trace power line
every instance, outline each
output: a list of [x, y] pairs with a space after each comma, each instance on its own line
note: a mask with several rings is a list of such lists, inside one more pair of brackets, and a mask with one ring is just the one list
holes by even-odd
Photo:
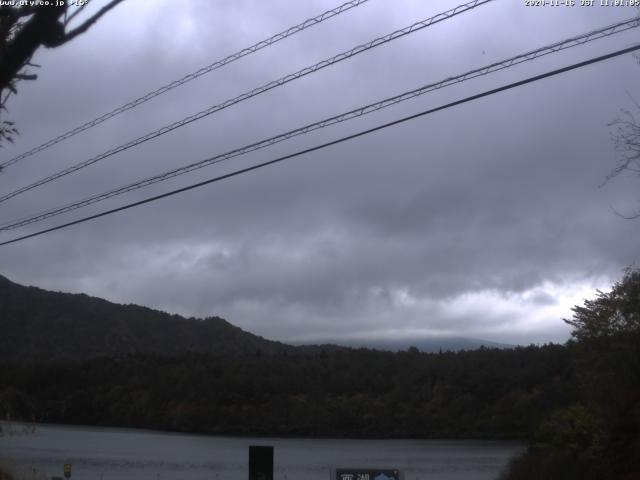
[[635, 17], [602, 28], [543, 47], [434, 83], [328, 118], [230, 151], [123, 186], [72, 203], [30, 216], [25, 217], [0, 225], [0, 231], [7, 231], [78, 209], [134, 190], [167, 180], [174, 177], [261, 149], [304, 134], [377, 111], [438, 89], [511, 67], [518, 64], [619, 33], [640, 26], [640, 17]]
[[639, 50], [640, 44], [548, 72], [515, 82], [471, 96], [387, 123], [350, 135], [265, 162], [197, 183], [161, 194], [142, 200], [63, 224], [26, 235], [0, 243], [3, 246], [41, 235], [122, 211], [203, 186], [220, 181], [306, 154], [316, 151], [366, 135], [421, 117], [498, 93], [518, 87], [589, 65]]
[[340, 14], [365, 3], [370, 0], [352, 0], [337, 7], [324, 12], [301, 23], [291, 27], [251, 46], [241, 50], [172, 82], [142, 96], [96, 118], [43, 143], [7, 161], [0, 163], [0, 169], [5, 168], [76, 135], [124, 112], [134, 108], [152, 99], [193, 80], [267, 47]]
[[494, 0], [474, 0], [467, 3], [383, 36], [312, 65], [268, 83], [228, 100], [154, 131], [86, 160], [71, 166], [14, 191], [0, 196], [0, 203], [32, 189], [50, 182], [84, 168], [104, 159], [179, 128], [236, 104], [281, 86], [332, 65], [397, 39], [418, 31], [487, 3]]

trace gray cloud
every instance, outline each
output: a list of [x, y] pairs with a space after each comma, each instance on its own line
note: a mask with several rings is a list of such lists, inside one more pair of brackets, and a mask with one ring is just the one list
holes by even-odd
[[[621, 220], [611, 209], [633, 207], [637, 183], [621, 181], [597, 188], [615, 161], [607, 124], [628, 101], [626, 91], [634, 92], [640, 70], [629, 56], [455, 108], [278, 165], [107, 218], [9, 246], [0, 253], [0, 272], [16, 281], [58, 290], [81, 291], [116, 301], [138, 303], [188, 315], [221, 315], [238, 325], [268, 337], [289, 340], [367, 336], [465, 335], [517, 342], [564, 340], [569, 332], [559, 318], [570, 315], [570, 307], [619, 276], [623, 267], [638, 261], [637, 241], [640, 223]], [[1, 205], [3, 222], [224, 151], [360, 105], [631, 16], [635, 11], [609, 8], [526, 8], [516, 1], [494, 3], [244, 103]], [[17, 145], [2, 152], [7, 158], [227, 54], [332, 6], [331, 2], [246, 2], [163, 3], [126, 2], [81, 40], [59, 49], [39, 51], [40, 80], [22, 86], [9, 109], [23, 133]], [[374, 2], [185, 86], [7, 170], [0, 179], [4, 190], [13, 189], [322, 58], [455, 5], [452, 1], [394, 3]], [[91, 213], [281, 155], [518, 79], [630, 44], [637, 32], [630, 33], [441, 91], [391, 109], [118, 198], [86, 210]], [[59, 220], [21, 230], [26, 233]]]

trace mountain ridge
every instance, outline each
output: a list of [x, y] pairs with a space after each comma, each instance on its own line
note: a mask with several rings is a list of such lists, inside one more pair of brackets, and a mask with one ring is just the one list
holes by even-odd
[[19, 285], [0, 275], [0, 360], [81, 360], [103, 356], [118, 357], [137, 353], [174, 356], [189, 352], [228, 355], [295, 353], [295, 347], [280, 342], [268, 340], [243, 330], [219, 317], [209, 317], [202, 319], [189, 318], [133, 304], [119, 304], [81, 293], [68, 293], [48, 291], [37, 287]]
[[488, 341], [461, 337], [395, 340], [360, 340], [342, 341], [335, 339], [293, 344], [270, 340], [243, 330], [220, 317], [190, 318], [134, 304], [120, 304], [82, 293], [69, 293], [46, 290], [38, 287], [20, 285], [0, 275], [0, 360], [20, 361], [83, 360], [98, 357], [120, 357], [135, 354], [146, 354], [171, 357], [192, 353], [219, 355], [302, 355], [349, 349], [373, 349], [398, 352], [413, 347], [425, 352], [472, 350], [482, 347], [495, 348], [509, 348], [513, 346]]
[[[320, 344], [335, 345], [347, 348], [365, 348], [377, 350], [394, 352], [407, 350], [412, 347], [416, 348], [420, 351], [427, 353], [434, 353], [450, 351], [473, 350], [480, 348], [515, 348], [515, 345], [490, 341], [483, 339], [458, 336], [435, 336], [433, 337], [422, 337], [391, 339], [333, 339], [329, 338], [318, 341], [314, 341], [313, 344], [322, 343]], [[303, 346], [308, 344], [305, 342], [295, 342], [292, 344]]]

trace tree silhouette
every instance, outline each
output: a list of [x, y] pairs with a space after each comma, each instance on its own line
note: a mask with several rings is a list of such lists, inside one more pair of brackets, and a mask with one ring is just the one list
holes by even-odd
[[[618, 117], [608, 125], [616, 128], [612, 135], [616, 151], [618, 155], [617, 165], [606, 178], [605, 183], [611, 179], [623, 173], [628, 173], [640, 177], [640, 120], [637, 116], [640, 111], [640, 103], [631, 96], [631, 100], [637, 112], [636, 114], [631, 110], [627, 109], [623, 109]], [[640, 218], [640, 209], [628, 215], [617, 213], [622, 217], [628, 219], [633, 219]]]
[[[632, 105], [631, 109], [627, 108], [621, 109], [620, 115], [608, 124], [615, 129], [612, 133], [612, 138], [618, 157], [617, 164], [605, 179], [603, 185], [620, 174], [627, 173], [640, 177], [640, 117], [640, 103], [632, 95], [628, 93]], [[616, 214], [626, 219], [635, 219], [640, 218], [640, 208], [631, 214], [623, 214], [617, 211]], [[640, 55], [634, 55], [639, 65], [640, 63]], [[638, 7], [638, 13], [640, 16], [640, 7]]]
[[[104, 15], [124, 0], [111, 0], [94, 14], [85, 19], [75, 27], [71, 25], [90, 2], [78, 2], [79, 6], [70, 12], [68, 2], [47, 2], [51, 5], [43, 4], [19, 6], [0, 6], [0, 115], [7, 112], [6, 103], [11, 94], [17, 94], [16, 84], [21, 80], [34, 80], [38, 77], [28, 67], [39, 67], [29, 62], [35, 51], [42, 46], [49, 48], [59, 47], [85, 32]], [[13, 137], [18, 133], [13, 123], [3, 119], [0, 123], [0, 145], [4, 139], [13, 143]]]

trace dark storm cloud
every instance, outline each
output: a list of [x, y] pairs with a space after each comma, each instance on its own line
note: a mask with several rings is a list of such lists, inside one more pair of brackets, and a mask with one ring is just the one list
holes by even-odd
[[[249, 330], [283, 340], [371, 336], [465, 335], [520, 342], [566, 339], [567, 330], [559, 318], [570, 315], [570, 307], [620, 275], [621, 269], [637, 260], [638, 223], [621, 220], [610, 209], [628, 205], [636, 184], [620, 182], [597, 188], [615, 161], [607, 124], [628, 101], [625, 91], [634, 91], [640, 71], [631, 56], [455, 108], [345, 144], [118, 215], [8, 247], [0, 255], [0, 272], [17, 281], [58, 290], [81, 291], [118, 301], [139, 303], [188, 315], [220, 315]], [[528, 9], [519, 2], [497, 2], [248, 101], [3, 204], [3, 221], [19, 217], [246, 144], [325, 117], [631, 16], [633, 10], [592, 8]], [[10, 109], [23, 134], [17, 146], [2, 153], [10, 156], [277, 31], [335, 5], [330, 2], [246, 2], [223, 3], [126, 2], [82, 39], [60, 49], [40, 52], [35, 60], [43, 65], [39, 81], [22, 86]], [[3, 189], [15, 188], [347, 48], [456, 5], [452, 2], [372, 2], [199, 80], [14, 166], [2, 174]], [[89, 208], [90, 213], [262, 161], [518, 79], [627, 45], [638, 33], [633, 32], [434, 93], [414, 101], [211, 168]]]

